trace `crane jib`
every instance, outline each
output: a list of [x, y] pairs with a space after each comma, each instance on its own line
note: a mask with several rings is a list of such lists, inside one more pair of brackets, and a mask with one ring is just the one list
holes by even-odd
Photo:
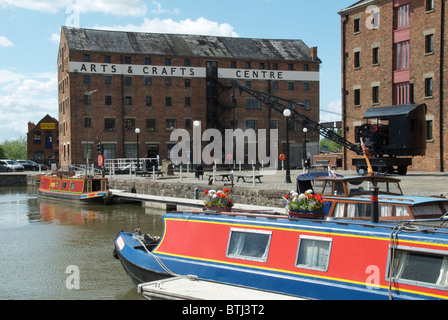
[[362, 154], [363, 152], [362, 148], [340, 136], [333, 131], [321, 125], [317, 122], [306, 116], [284, 105], [277, 100], [281, 100], [287, 102], [292, 102], [296, 105], [307, 106], [303, 104], [294, 102], [291, 100], [285, 99], [261, 92], [245, 86], [241, 84], [238, 80], [232, 80], [231, 83], [233, 87], [239, 89], [240, 93], [244, 91], [245, 92], [262, 102], [266, 104], [272, 109], [282, 114], [285, 109], [290, 109], [291, 113], [290, 119], [297, 122], [320, 135], [333, 141], [358, 154]]

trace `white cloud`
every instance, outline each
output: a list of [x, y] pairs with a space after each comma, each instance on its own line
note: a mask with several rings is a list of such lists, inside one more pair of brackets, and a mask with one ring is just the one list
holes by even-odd
[[3, 36], [0, 36], [0, 47], [11, 47], [15, 45], [10, 41], [10, 40]]
[[60, 33], [52, 33], [49, 39], [52, 42], [58, 45], [59, 45], [60, 39]]
[[180, 12], [180, 10], [176, 8], [177, 9], [171, 10], [173, 11], [163, 9], [161, 4], [160, 3], [156, 1], [152, 1], [152, 4], [157, 8], [152, 10], [151, 9], [151, 13], [156, 14], [166, 14], [164, 13], [179, 14]]
[[28, 121], [37, 122], [47, 114], [57, 118], [58, 117], [57, 80], [56, 72], [49, 72], [37, 74], [29, 74], [23, 73], [14, 69], [0, 69], [0, 141], [7, 139], [15, 139], [26, 134], [28, 130], [27, 125]]
[[151, 19], [145, 18], [142, 24], [138, 26], [133, 24], [129, 24], [125, 26], [121, 26], [105, 27], [95, 26], [95, 28], [100, 29], [124, 31], [141, 32], [166, 33], [183, 34], [190, 34], [211, 35], [220, 36], [239, 37], [232, 26], [226, 23], [219, 24], [218, 22], [211, 21], [201, 17], [196, 20], [187, 19], [185, 20], [175, 21], [171, 19], [161, 19], [157, 18]]
[[341, 121], [342, 118], [341, 113], [341, 108], [342, 104], [341, 103], [341, 99], [337, 100], [336, 100], [328, 102], [324, 107], [321, 107], [320, 112], [320, 121], [323, 122]]
[[122, 16], [144, 16], [147, 12], [147, 7], [144, 0], [63, 0], [0, 0], [0, 8], [5, 8], [16, 7], [36, 11], [50, 13], [56, 13], [65, 8], [67, 14], [71, 13], [75, 11], [79, 13], [98, 12]]

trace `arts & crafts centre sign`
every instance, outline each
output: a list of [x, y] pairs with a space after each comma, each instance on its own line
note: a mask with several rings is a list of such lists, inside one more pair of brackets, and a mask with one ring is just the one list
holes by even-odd
[[[148, 76], [155, 77], [159, 76], [166, 77], [206, 78], [206, 68], [202, 67], [170, 66], [136, 65], [118, 64], [79, 62], [72, 62], [70, 64], [70, 72], [90, 74], [118, 75], [137, 76]], [[219, 68], [218, 73], [219, 77], [225, 79], [256, 80], [291, 81], [319, 81], [319, 72], [309, 71], [260, 70], [252, 69], [243, 69]]]

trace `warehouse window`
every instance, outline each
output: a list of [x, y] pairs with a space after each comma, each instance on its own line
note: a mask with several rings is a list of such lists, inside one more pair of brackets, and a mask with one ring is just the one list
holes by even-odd
[[166, 119], [166, 130], [168, 131], [172, 131], [176, 129], [176, 119]]
[[152, 97], [150, 96], [146, 96], [146, 106], [151, 106], [152, 104]]
[[361, 99], [360, 94], [360, 89], [355, 89], [354, 92], [354, 105], [356, 106], [360, 106], [361, 102], [360, 104]]
[[425, 97], [432, 97], [433, 95], [433, 79], [431, 78], [426, 78], [425, 81]]
[[433, 53], [433, 34], [430, 34], [425, 36], [425, 52], [426, 54], [431, 53]]
[[360, 52], [358, 51], [356, 52], [354, 52], [354, 68], [360, 68]]
[[113, 118], [106, 118], [105, 121], [105, 130], [108, 131], [115, 131], [115, 119]]
[[376, 47], [372, 49], [372, 65], [378, 65], [379, 63], [379, 49], [380, 48]]
[[152, 119], [153, 118], [149, 119], [146, 119], [146, 131], [151, 132], [157, 131], [156, 130], [156, 119]]
[[172, 106], [172, 98], [170, 97], [166, 97], [166, 101], [165, 105], [168, 107]]
[[124, 121], [124, 126], [125, 130], [130, 131], [134, 131], [135, 129], [135, 118], [125, 118]]
[[360, 19], [358, 18], [359, 19], [354, 19], [354, 33], [356, 33], [360, 32]]

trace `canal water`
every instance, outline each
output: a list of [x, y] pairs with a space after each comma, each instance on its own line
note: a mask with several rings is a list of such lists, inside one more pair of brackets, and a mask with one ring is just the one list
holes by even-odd
[[119, 261], [112, 256], [115, 236], [120, 230], [133, 231], [137, 228], [141, 228], [142, 232], [154, 235], [162, 235], [163, 228], [162, 217], [163, 211], [145, 208], [137, 204], [122, 204], [110, 206], [86, 206], [65, 202], [59, 202], [37, 198], [37, 187], [0, 187], [0, 299], [89, 299], [128, 300], [141, 299], [122, 267]]

